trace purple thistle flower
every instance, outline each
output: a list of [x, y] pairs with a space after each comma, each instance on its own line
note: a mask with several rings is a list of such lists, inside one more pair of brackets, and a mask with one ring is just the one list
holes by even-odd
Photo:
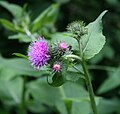
[[32, 42], [30, 46], [29, 45], [28, 54], [29, 60], [32, 64], [32, 65], [34, 68], [39, 70], [41, 66], [42, 66], [46, 65], [48, 60], [50, 59], [50, 55], [47, 53], [49, 53], [49, 49], [48, 45], [46, 41], [40, 37], [38, 40], [39, 41], [36, 41]]

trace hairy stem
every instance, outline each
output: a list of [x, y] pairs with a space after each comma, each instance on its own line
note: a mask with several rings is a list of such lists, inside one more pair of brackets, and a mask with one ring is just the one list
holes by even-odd
[[86, 65], [85, 59], [84, 59], [81, 47], [80, 40], [78, 40], [78, 45], [80, 53], [80, 57], [82, 58], [82, 63], [81, 61], [82, 65], [82, 66], [84, 73], [86, 85], [88, 90], [90, 99], [93, 112], [93, 114], [98, 114], [97, 111], [97, 109], [94, 96], [93, 87], [92, 86], [90, 77], [87, 66]]
[[87, 87], [88, 90], [91, 103], [91, 104], [93, 111], [94, 114], [98, 114], [97, 111], [97, 109], [94, 96], [93, 88], [91, 82], [90, 76], [88, 71], [84, 58], [82, 64], [82, 65], [85, 75], [86, 81], [85, 79]]

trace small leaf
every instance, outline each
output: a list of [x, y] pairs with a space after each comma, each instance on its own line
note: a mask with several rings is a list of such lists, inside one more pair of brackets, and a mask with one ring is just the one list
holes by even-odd
[[40, 30], [43, 25], [47, 25], [55, 22], [58, 12], [58, 10], [59, 6], [56, 4], [51, 5], [49, 8], [48, 8], [35, 19], [32, 24], [32, 32], [34, 32], [38, 30], [39, 28]]
[[16, 29], [14, 27], [13, 23], [12, 23], [9, 21], [5, 19], [0, 19], [0, 24], [1, 24], [7, 29], [11, 31], [16, 31]]
[[28, 59], [28, 56], [24, 55], [20, 53], [14, 53], [12, 54], [22, 58]]
[[20, 33], [7, 37], [10, 39], [17, 39], [21, 42], [23, 42], [28, 43], [32, 41], [32, 39], [28, 36], [25, 34]]
[[102, 18], [105, 14], [107, 11], [103, 11], [105, 12], [102, 12], [98, 18], [93, 22], [87, 25], [86, 28], [88, 28], [88, 34], [82, 37], [81, 39], [81, 43], [83, 51], [83, 53], [86, 59], [89, 59], [93, 57], [100, 52], [100, 51], [103, 47], [105, 43], [105, 37], [102, 33]]
[[22, 8], [18, 5], [9, 3], [5, 1], [0, 1], [0, 5], [8, 10], [13, 16], [17, 18], [21, 17], [22, 12]]
[[65, 83], [65, 80], [62, 74], [63, 73], [56, 73], [54, 74], [52, 75], [54, 76], [50, 75], [51, 79], [52, 77], [52, 82], [50, 83], [48, 78], [48, 84], [54, 87], [58, 87]]

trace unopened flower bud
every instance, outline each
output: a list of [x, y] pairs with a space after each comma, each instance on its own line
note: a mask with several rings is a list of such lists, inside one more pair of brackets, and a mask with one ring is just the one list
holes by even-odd
[[61, 70], [61, 65], [57, 63], [53, 65], [53, 71], [58, 72]]
[[58, 46], [60, 50], [65, 50], [69, 47], [68, 46], [66, 42], [62, 42], [58, 44], [60, 45]]
[[82, 21], [76, 21], [71, 23], [70, 23], [67, 28], [67, 29], [71, 34], [72, 32], [72, 37], [76, 38], [77, 39], [82, 38], [80, 37], [88, 33], [88, 29], [85, 27], [85, 23]]

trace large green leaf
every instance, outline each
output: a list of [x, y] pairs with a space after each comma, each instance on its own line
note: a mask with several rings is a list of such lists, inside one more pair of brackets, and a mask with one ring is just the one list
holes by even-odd
[[119, 86], [120, 86], [120, 68], [116, 69], [118, 70], [114, 70], [116, 71], [106, 79], [103, 83], [98, 90], [98, 93], [101, 93], [99, 94], [107, 92]]
[[22, 78], [18, 77], [12, 80], [0, 80], [0, 98], [3, 102], [8, 104], [11, 105], [17, 104], [21, 103], [22, 96], [23, 86], [23, 82]]
[[93, 22], [87, 25], [86, 28], [88, 28], [88, 34], [81, 38], [81, 43], [83, 51], [83, 53], [86, 59], [89, 59], [93, 57], [100, 52], [100, 51], [103, 47], [105, 43], [105, 37], [102, 33], [102, 18], [107, 11], [103, 11], [105, 12], [102, 12], [98, 18]]
[[17, 76], [15, 71], [11, 69], [2, 67], [1, 69], [0, 67], [0, 80], [9, 80]]
[[29, 112], [38, 113], [42, 113], [48, 111], [49, 111], [48, 107], [44, 106], [41, 102], [42, 101], [34, 100], [30, 100], [26, 102], [27, 109], [31, 111]]
[[[63, 85], [63, 86], [55, 88], [48, 85], [45, 78], [43, 79], [39, 79], [30, 83], [27, 85], [28, 91], [29, 94], [32, 95], [33, 99], [36, 101], [41, 101], [41, 103], [47, 104], [51, 106], [55, 106], [60, 113], [61, 114], [67, 114], [67, 109], [71, 107], [71, 111], [72, 113], [70, 114], [82, 114], [83, 111], [85, 113], [83, 114], [87, 114], [91, 112], [91, 108], [89, 100], [88, 94], [84, 88], [80, 85], [75, 83], [72, 83], [68, 82]], [[67, 107], [66, 109], [66, 107], [65, 105], [66, 103]], [[76, 107], [77, 105], [77, 109], [76, 111]], [[64, 105], [64, 101], [65, 103], [65, 104]], [[82, 108], [85, 107], [87, 108]]]
[[0, 1], [0, 5], [8, 10], [13, 16], [17, 18], [21, 17], [22, 12], [22, 8], [19, 6], [18, 5], [9, 3], [5, 1]]
[[[100, 101], [98, 108], [98, 110], [99, 114], [113, 114], [114, 113], [119, 114], [120, 112], [120, 100], [116, 98], [108, 99], [102, 98]], [[108, 111], [108, 109], [109, 109], [109, 110]]]
[[[106, 44], [99, 54], [98, 54], [93, 58], [89, 61], [93, 64], [94, 64], [98, 63], [104, 59], [104, 58], [113, 59], [115, 54], [115, 53], [112, 47], [106, 42]], [[108, 52], [109, 52], [109, 53], [108, 54]]]
[[28, 91], [32, 97], [36, 100], [41, 101], [39, 102], [45, 103], [49, 105], [54, 105], [55, 102], [60, 99], [60, 94], [58, 89], [49, 85], [48, 83], [47, 85], [47, 81], [46, 78], [42, 78], [35, 81], [31, 81], [33, 82], [28, 83], [27, 87]]
[[0, 62], [1, 60], [0, 64], [0, 68], [5, 69], [11, 69], [12, 70], [18, 75], [33, 76], [37, 77], [42, 76], [50, 74], [49, 73], [47, 69], [47, 68], [44, 67], [42, 70], [38, 71], [32, 68], [32, 66], [31, 66], [29, 61], [25, 59], [18, 58], [12, 59], [4, 59], [0, 57]]
[[43, 26], [44, 25], [45, 27], [45, 25], [49, 26], [47, 25], [52, 24], [55, 22], [58, 12], [59, 6], [60, 5], [54, 4], [49, 7], [35, 19], [32, 24], [32, 32], [34, 32], [41, 29]]

